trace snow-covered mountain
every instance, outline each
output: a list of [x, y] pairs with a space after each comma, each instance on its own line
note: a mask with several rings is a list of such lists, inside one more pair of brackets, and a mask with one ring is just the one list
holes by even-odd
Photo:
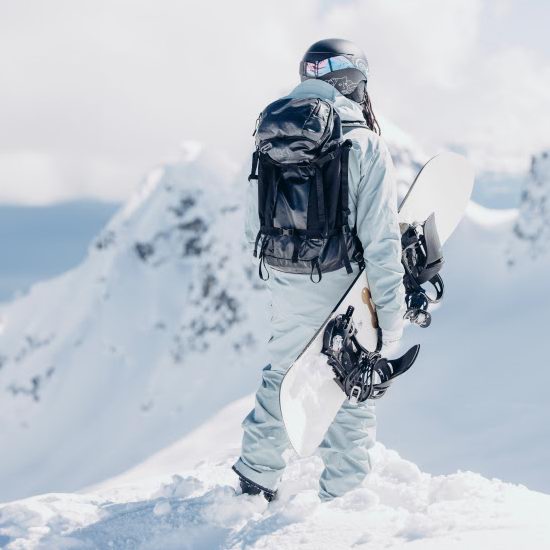
[[228, 402], [253, 390], [259, 378], [259, 368], [266, 360], [262, 344], [266, 340], [265, 297], [242, 243], [242, 182], [234, 183], [235, 170], [189, 143], [180, 160], [152, 171], [137, 193], [92, 244], [87, 258], [78, 268], [58, 278], [34, 286], [27, 295], [3, 308], [1, 315], [0, 358], [0, 435], [4, 444], [0, 459], [0, 501], [48, 490], [74, 490], [124, 470], [194, 428]]

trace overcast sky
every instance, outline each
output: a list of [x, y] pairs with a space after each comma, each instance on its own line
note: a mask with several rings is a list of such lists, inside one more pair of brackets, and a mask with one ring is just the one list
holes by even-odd
[[298, 83], [297, 64], [307, 46], [320, 38], [338, 36], [355, 40], [365, 49], [371, 65], [370, 89], [376, 109], [417, 139], [429, 152], [447, 145], [465, 147], [479, 169], [524, 169], [532, 152], [550, 145], [550, 51], [546, 25], [550, 18], [550, 3], [543, 0], [350, 0], [340, 1], [318, 0], [238, 1], [130, 0], [0, 0], [0, 203], [44, 204], [79, 197], [124, 200], [150, 167], [177, 154], [181, 140], [196, 139], [227, 153], [238, 163], [243, 162], [252, 143], [250, 134], [260, 108]]

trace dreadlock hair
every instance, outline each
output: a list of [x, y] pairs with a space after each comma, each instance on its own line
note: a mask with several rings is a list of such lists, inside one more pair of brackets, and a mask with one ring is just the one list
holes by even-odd
[[371, 101], [365, 85], [363, 101], [362, 102], [362, 107], [363, 115], [365, 119], [367, 125], [371, 130], [381, 136], [381, 131], [380, 126], [373, 111]]

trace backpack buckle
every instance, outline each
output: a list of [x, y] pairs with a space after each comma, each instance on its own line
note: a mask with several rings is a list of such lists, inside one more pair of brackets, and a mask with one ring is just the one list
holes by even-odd
[[293, 236], [294, 234], [294, 229], [292, 228], [281, 228], [281, 235], [288, 236]]

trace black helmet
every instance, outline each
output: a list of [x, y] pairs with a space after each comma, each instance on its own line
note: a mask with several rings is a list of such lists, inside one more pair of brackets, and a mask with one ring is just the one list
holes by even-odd
[[310, 46], [304, 55], [300, 65], [300, 75], [302, 81], [313, 78], [321, 79], [332, 85], [342, 94], [359, 103], [363, 102], [369, 71], [368, 64], [365, 54], [357, 45], [350, 41], [341, 39], [326, 39], [317, 42]]

